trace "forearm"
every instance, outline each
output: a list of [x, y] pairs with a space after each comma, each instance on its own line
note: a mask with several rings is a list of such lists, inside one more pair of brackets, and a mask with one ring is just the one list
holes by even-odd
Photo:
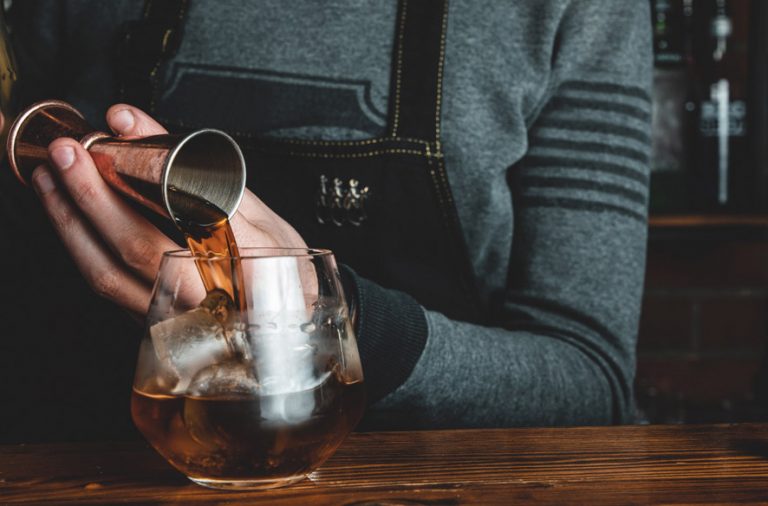
[[631, 375], [610, 358], [582, 344], [572, 337], [552, 332], [516, 330], [512, 331], [452, 321], [437, 313], [427, 313], [430, 335], [421, 358], [407, 382], [380, 402], [376, 409], [409, 414], [409, 420], [421, 426], [438, 427], [575, 425], [614, 423], [620, 421], [627, 409], [631, 395], [621, 379], [623, 373]]
[[[382, 288], [358, 277], [358, 284], [369, 285], [365, 292], [378, 291], [375, 310], [365, 313], [357, 329], [366, 380], [372, 405], [372, 427], [450, 427], [603, 424], [628, 422], [631, 418], [634, 369], [634, 334], [631, 330], [620, 337], [590, 318], [565, 314], [569, 311], [553, 302], [534, 298], [516, 301], [516, 316], [510, 314], [507, 328], [486, 326], [451, 320], [437, 312], [425, 311], [404, 294]], [[424, 316], [424, 327], [420, 324], [414, 308]], [[629, 297], [640, 298], [638, 289]], [[363, 298], [363, 306], [371, 299]]]
[[[634, 343], [641, 282], [633, 288], [596, 294], [592, 300], [565, 300], [557, 301], [534, 295], [518, 295], [504, 310], [505, 327], [486, 326], [451, 320], [436, 312], [426, 311], [407, 295], [360, 278], [343, 266], [345, 283], [350, 296], [360, 305], [356, 330], [372, 407], [369, 427], [450, 427], [599, 424], [627, 422], [632, 410], [632, 382], [634, 374]], [[606, 327], [579, 310], [601, 299], [617, 299], [626, 311], [613, 314], [616, 321]], [[635, 277], [642, 277], [642, 268], [635, 267]], [[642, 257], [642, 247], [635, 255]]]

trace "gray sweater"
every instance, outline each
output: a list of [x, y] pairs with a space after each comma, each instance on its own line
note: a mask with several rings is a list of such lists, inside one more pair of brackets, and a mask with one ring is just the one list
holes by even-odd
[[[631, 421], [636, 338], [644, 269], [649, 155], [651, 45], [648, 2], [635, 0], [452, 0], [449, 9], [442, 115], [444, 147], [448, 174], [483, 301], [492, 316], [485, 326], [457, 321], [419, 307], [413, 299], [358, 278], [355, 282], [365, 295], [360, 302], [372, 320], [359, 331], [364, 363], [375, 360], [377, 348], [397, 346], [408, 352], [393, 368], [407, 371], [395, 379], [366, 376], [366, 381], [384, 386], [373, 413], [398, 415], [409, 426], [445, 427], [619, 423]], [[385, 130], [396, 7], [396, 1], [349, 0], [192, 1], [181, 46], [162, 77], [168, 95], [192, 65], [214, 65], [257, 76], [260, 82], [294, 83], [308, 76], [322, 88], [358, 86], [358, 101], [328, 112], [324, 125], [301, 124], [302, 113], [275, 99], [259, 117], [244, 118], [239, 128], [265, 136], [356, 140], [381, 134]], [[94, 125], [103, 125], [103, 112], [115, 99], [112, 45], [121, 22], [139, 16], [142, 1], [22, 0], [15, 4], [15, 37], [26, 101], [56, 95], [83, 109]], [[418, 315], [425, 323], [406, 326], [395, 336], [380, 330], [402, 314]], [[237, 108], [223, 96], [213, 96], [201, 109]]]

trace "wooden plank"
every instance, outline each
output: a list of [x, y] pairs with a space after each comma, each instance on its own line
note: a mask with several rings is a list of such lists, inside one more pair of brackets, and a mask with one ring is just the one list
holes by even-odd
[[752, 226], [763, 227], [768, 226], [768, 216], [764, 215], [650, 215], [648, 224], [652, 227], [681, 227], [711, 227], [734, 226]]
[[768, 502], [768, 423], [712, 426], [655, 426], [466, 430], [353, 434], [330, 460], [308, 480], [283, 489], [261, 492], [224, 492], [205, 489], [187, 481], [144, 444], [126, 443], [27, 445], [0, 447], [0, 504], [44, 503], [71, 504], [139, 503], [144, 504], [216, 504], [222, 502], [283, 505], [312, 504], [509, 504], [513, 502], [535, 502], [545, 504], [685, 503], [690, 504], [727, 504]]

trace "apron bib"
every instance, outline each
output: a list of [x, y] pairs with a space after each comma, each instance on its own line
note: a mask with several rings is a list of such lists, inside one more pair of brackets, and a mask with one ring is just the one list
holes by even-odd
[[[389, 99], [388, 124], [385, 135], [364, 140], [345, 141], [277, 140], [244, 132], [231, 132], [243, 149], [248, 169], [248, 188], [296, 229], [310, 247], [332, 249], [338, 261], [354, 269], [358, 274], [385, 287], [405, 291], [426, 308], [463, 321], [479, 321], [481, 317], [471, 264], [448, 181], [440, 138], [441, 128], [440, 115], [447, 15], [447, 0], [400, 0]], [[191, 125], [178, 120], [161, 102], [160, 75], [182, 40], [187, 0], [149, 0], [142, 19], [129, 27], [123, 44], [120, 87], [123, 100], [143, 108], [174, 132], [217, 125]]]

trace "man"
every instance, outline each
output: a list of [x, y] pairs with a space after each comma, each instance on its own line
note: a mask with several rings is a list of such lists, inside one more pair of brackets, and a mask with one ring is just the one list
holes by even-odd
[[[329, 247], [336, 253], [349, 296], [360, 312], [356, 328], [370, 400], [368, 427], [443, 427], [618, 423], [631, 421], [635, 345], [645, 252], [650, 108], [650, 35], [646, 2], [595, 0], [363, 2], [344, 0], [323, 3], [170, 1], [152, 2], [34, 1], [16, 2], [12, 12], [25, 102], [58, 96], [76, 105], [96, 126], [108, 105], [107, 124], [116, 134], [129, 136], [203, 127], [218, 127], [236, 136], [246, 152], [250, 190], [233, 222], [240, 244]], [[29, 328], [16, 323], [4, 354], [5, 394], [16, 411], [34, 402], [56, 406], [59, 437], [86, 438], [83, 427], [99, 427], [97, 436], [112, 436], [128, 429], [119, 424], [135, 342], [121, 334], [139, 334], [104, 305], [77, 291], [85, 287], [42, 229], [43, 216], [21, 189], [3, 184], [5, 221], [30, 255], [9, 285], [25, 292], [13, 312], [46, 317]], [[174, 240], [122, 201], [102, 183], [88, 154], [72, 140], [61, 139], [49, 146], [51, 165], [37, 169], [32, 181], [50, 221], [90, 287], [129, 312], [144, 313], [161, 251], [175, 247]], [[365, 221], [357, 225], [343, 215], [336, 224], [318, 219], [317, 193], [336, 178], [348, 192], [353, 182], [369, 189]], [[39, 424], [5, 422], [25, 439], [47, 431]], [[66, 391], [63, 399], [48, 393], [52, 387]], [[66, 381], [46, 379], [64, 369]], [[55, 285], [52, 297], [39, 297]]]

